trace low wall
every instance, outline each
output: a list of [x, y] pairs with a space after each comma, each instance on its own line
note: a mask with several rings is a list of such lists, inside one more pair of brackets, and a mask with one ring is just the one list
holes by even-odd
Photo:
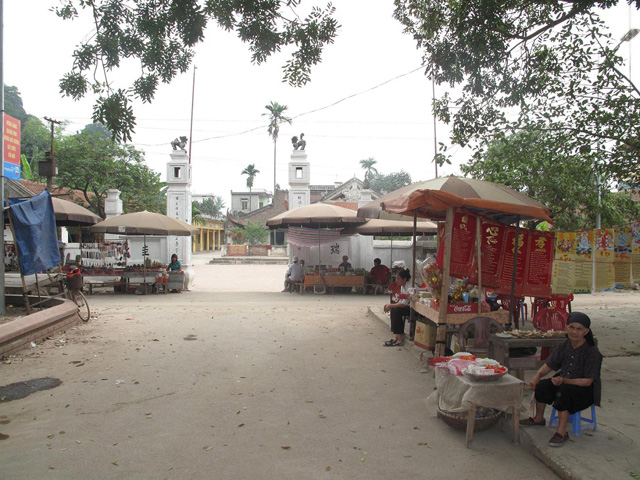
[[0, 325], [0, 358], [13, 353], [24, 348], [33, 341], [37, 342], [58, 332], [63, 331], [80, 322], [77, 305], [72, 301], [65, 299], [52, 299], [49, 307], [45, 309]]

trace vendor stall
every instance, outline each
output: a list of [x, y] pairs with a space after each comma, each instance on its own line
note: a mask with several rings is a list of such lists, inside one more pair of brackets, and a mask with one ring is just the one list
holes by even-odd
[[[476, 300], [478, 316], [485, 316], [484, 307], [484, 278], [493, 273], [492, 281], [499, 281], [498, 288], [509, 289], [510, 297], [514, 299], [517, 279], [526, 280], [533, 279], [532, 285], [544, 286], [544, 279], [535, 276], [541, 271], [546, 275], [550, 275], [551, 263], [545, 264], [544, 260], [553, 250], [553, 234], [539, 235], [530, 249], [532, 235], [527, 238], [520, 230], [520, 221], [531, 219], [551, 221], [548, 210], [540, 203], [506, 187], [479, 180], [453, 177], [446, 177], [421, 183], [421, 188], [407, 189], [404, 195], [378, 199], [378, 207], [384, 212], [413, 216], [415, 224], [418, 217], [445, 221], [439, 253], [440, 258], [441, 280], [435, 299], [438, 303], [436, 353], [441, 356], [444, 352], [449, 312], [451, 277], [473, 276], [473, 271], [477, 272], [475, 278], [468, 280], [477, 286]], [[530, 265], [545, 266], [525, 271], [522, 256], [518, 264], [518, 256], [526, 253], [531, 259]], [[370, 204], [358, 210], [363, 215], [370, 215], [375, 206]], [[507, 325], [511, 325], [512, 313], [510, 309]], [[507, 227], [514, 222], [516, 227]]]

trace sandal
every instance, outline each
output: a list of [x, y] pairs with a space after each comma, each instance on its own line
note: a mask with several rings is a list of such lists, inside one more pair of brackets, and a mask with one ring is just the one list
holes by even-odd
[[518, 425], [525, 426], [545, 426], [546, 424], [546, 420], [544, 419], [540, 422], [536, 422], [533, 417], [529, 417], [529, 418], [521, 420]]
[[383, 346], [388, 347], [396, 346], [395, 345], [395, 340], [391, 339], [393, 340], [389, 340], [384, 343]]

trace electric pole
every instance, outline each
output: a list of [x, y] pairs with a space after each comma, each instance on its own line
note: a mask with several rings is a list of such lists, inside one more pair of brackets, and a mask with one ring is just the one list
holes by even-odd
[[45, 162], [48, 164], [42, 165], [42, 161], [39, 168], [39, 174], [47, 177], [47, 189], [51, 195], [52, 191], [52, 178], [55, 174], [54, 145], [54, 128], [56, 124], [60, 124], [62, 122], [51, 119], [47, 117], [44, 117], [45, 121], [50, 122], [51, 126], [51, 147], [50, 151], [45, 156]]

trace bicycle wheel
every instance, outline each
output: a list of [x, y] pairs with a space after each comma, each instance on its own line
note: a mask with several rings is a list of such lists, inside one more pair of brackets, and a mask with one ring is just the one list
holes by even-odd
[[81, 291], [71, 290], [69, 294], [71, 298], [76, 304], [78, 306], [79, 310], [78, 314], [81, 320], [85, 322], [89, 321], [90, 317], [90, 310], [89, 305], [85, 297]]

